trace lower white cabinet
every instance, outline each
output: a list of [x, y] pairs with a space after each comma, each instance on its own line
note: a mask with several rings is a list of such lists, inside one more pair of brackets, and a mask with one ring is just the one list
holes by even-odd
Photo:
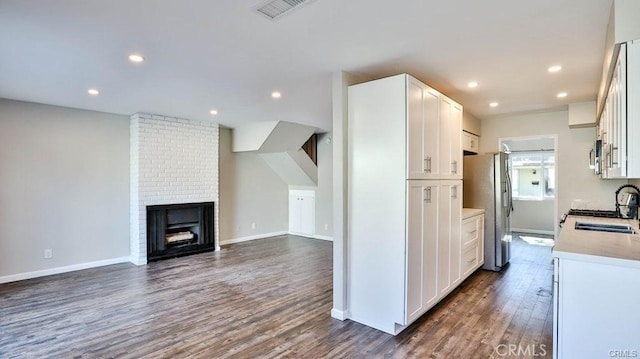
[[554, 258], [554, 359], [587, 358], [638, 357], [640, 353], [640, 310], [638, 310], [638, 298], [640, 298], [640, 266], [635, 262], [629, 260], [574, 254], [575, 259], [561, 258]]
[[[462, 280], [461, 249], [462, 180], [407, 180], [406, 185], [406, 213], [389, 212], [382, 202], [379, 207], [369, 207], [370, 215], [362, 212], [350, 212], [349, 257], [349, 303], [350, 319], [395, 335], [419, 317], [455, 288]], [[386, 232], [385, 215], [388, 221], [406, 224], [395, 233]]]
[[461, 236], [462, 240], [462, 256], [461, 260], [462, 264], [462, 279], [465, 279], [484, 264], [484, 214], [479, 214], [462, 220], [462, 232]]
[[311, 236], [315, 234], [315, 192], [311, 190], [291, 190], [289, 193], [289, 233], [307, 236]]

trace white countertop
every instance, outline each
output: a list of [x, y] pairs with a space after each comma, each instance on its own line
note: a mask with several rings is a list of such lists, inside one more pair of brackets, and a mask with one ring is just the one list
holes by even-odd
[[463, 207], [462, 214], [462, 219], [465, 219], [478, 215], [486, 213], [484, 209], [464, 208]]
[[[568, 216], [560, 232], [553, 249], [553, 257], [595, 262], [606, 264], [620, 265], [640, 268], [640, 229], [636, 220], [573, 216]], [[627, 234], [582, 230], [575, 230], [576, 221], [584, 222], [599, 223], [627, 224], [635, 228], [636, 234]]]

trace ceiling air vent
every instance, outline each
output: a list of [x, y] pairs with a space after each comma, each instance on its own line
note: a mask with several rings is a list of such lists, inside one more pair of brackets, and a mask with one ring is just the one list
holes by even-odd
[[272, 0], [261, 6], [256, 9], [259, 13], [271, 19], [275, 19], [281, 16], [285, 13], [291, 10], [304, 4], [313, 1], [311, 0]]

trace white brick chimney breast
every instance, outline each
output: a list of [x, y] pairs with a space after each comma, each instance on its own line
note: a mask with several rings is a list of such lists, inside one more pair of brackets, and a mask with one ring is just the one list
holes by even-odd
[[207, 202], [215, 202], [215, 248], [219, 251], [219, 125], [212, 122], [191, 120], [140, 113], [131, 116], [130, 127], [130, 246], [131, 261], [138, 265], [147, 264], [146, 206], [150, 205]]

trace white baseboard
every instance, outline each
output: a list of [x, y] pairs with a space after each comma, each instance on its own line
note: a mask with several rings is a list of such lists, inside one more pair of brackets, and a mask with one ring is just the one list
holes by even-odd
[[130, 256], [128, 261], [138, 266], [146, 265], [147, 264], [147, 260], [145, 258], [144, 260], [140, 258], [138, 257], [140, 256]]
[[244, 242], [253, 240], [260, 239], [277, 236], [289, 234], [288, 233], [287, 231], [280, 231], [278, 232], [274, 232], [261, 234], [250, 236], [232, 239], [225, 240], [221, 240], [220, 243], [221, 246], [230, 244]]
[[511, 228], [512, 233], [513, 232], [526, 233], [534, 234], [553, 235], [551, 236], [555, 235], [554, 231], [539, 230], [531, 229], [515, 228]]
[[317, 235], [317, 234], [313, 236], [313, 238], [321, 240], [329, 241], [333, 242], [333, 237], [321, 235]]
[[344, 311], [333, 308], [331, 311], [331, 317], [339, 320], [343, 321], [349, 318], [349, 313], [348, 311]]
[[66, 266], [47, 269], [23, 273], [4, 276], [0, 276], [0, 284], [46, 276], [63, 273], [98, 267], [115, 264], [132, 262], [130, 257], [119, 257], [121, 258], [116, 258], [91, 262], [84, 263]]
[[299, 233], [292, 232], [288, 232], [289, 235], [291, 235], [308, 238], [315, 239], [323, 240], [328, 241], [333, 241], [333, 237], [316, 234], [312, 235], [303, 234]]

